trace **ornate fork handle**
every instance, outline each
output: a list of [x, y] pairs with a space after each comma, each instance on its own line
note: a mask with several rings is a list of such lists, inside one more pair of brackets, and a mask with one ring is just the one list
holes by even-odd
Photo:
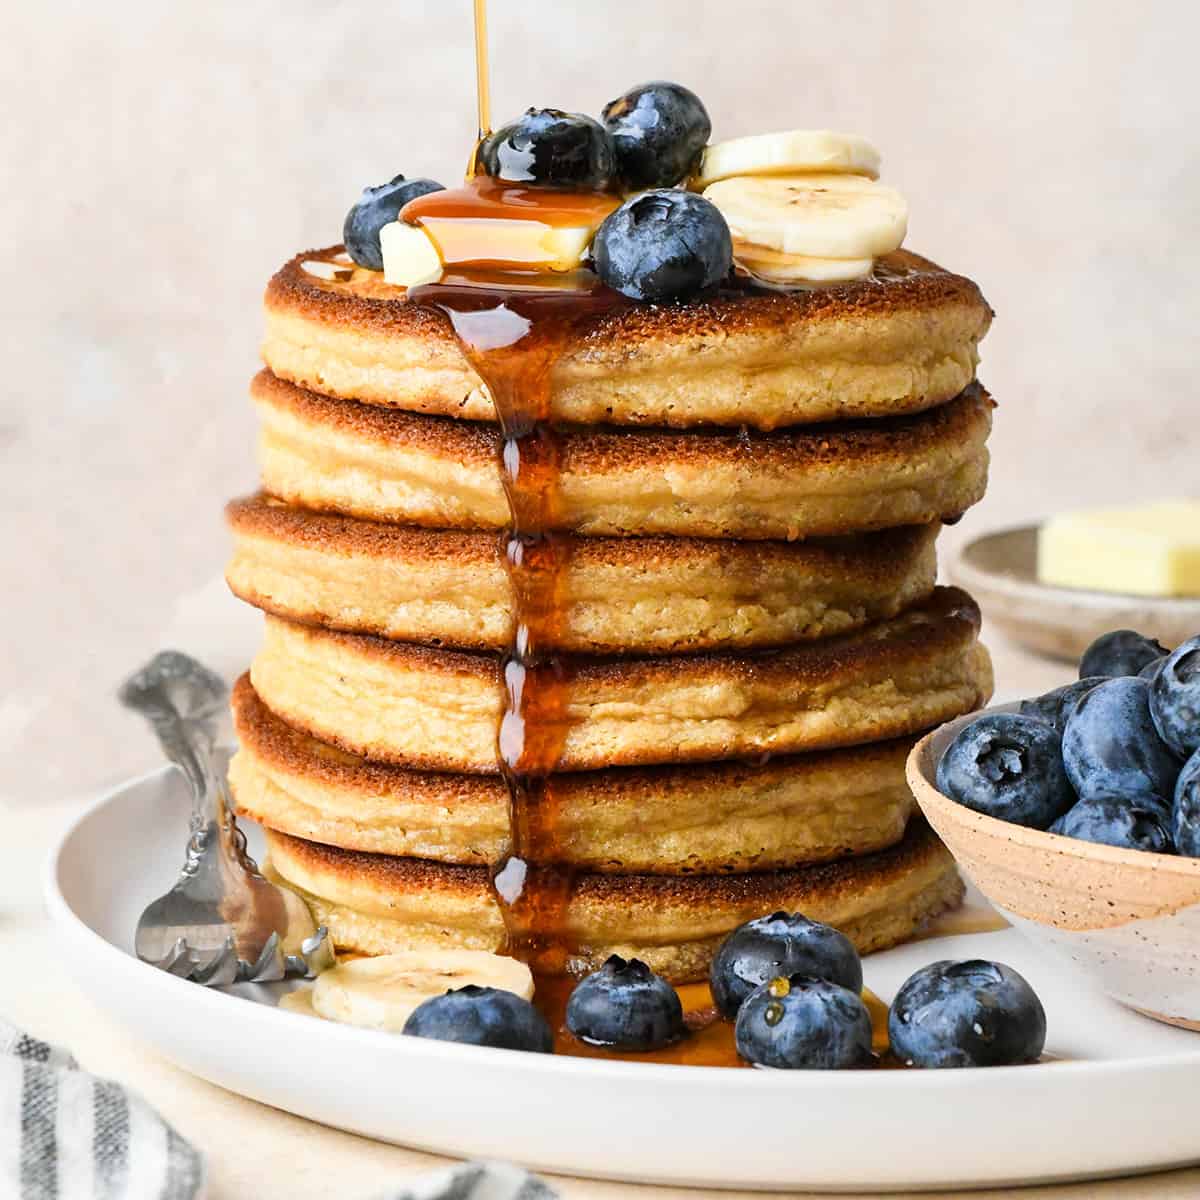
[[145, 909], [134, 939], [139, 956], [169, 971], [206, 984], [221, 985], [240, 980], [260, 981], [283, 978], [285, 974], [312, 974], [332, 964], [333, 950], [324, 928], [313, 933], [312, 917], [299, 896], [266, 880], [247, 853], [245, 837], [236, 824], [223, 775], [215, 768], [213, 754], [228, 693], [222, 678], [183, 653], [162, 652], [120, 688], [119, 700], [148, 719], [167, 758], [178, 766], [188, 781], [192, 804], [185, 862], [174, 888]]
[[[176, 651], [164, 651], [123, 684], [118, 696], [123, 704], [140, 712], [151, 724], [165, 756], [179, 767], [188, 781], [191, 798], [190, 831], [183, 873], [194, 876], [214, 834], [221, 836], [232, 826], [227, 797], [212, 768], [212, 752], [216, 743], [219, 718], [223, 712], [227, 691], [224, 680], [195, 660]], [[245, 859], [244, 839], [238, 839], [239, 859]]]

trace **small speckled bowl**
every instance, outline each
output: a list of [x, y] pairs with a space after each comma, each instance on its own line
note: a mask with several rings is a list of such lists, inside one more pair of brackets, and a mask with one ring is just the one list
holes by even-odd
[[[908, 781], [924, 814], [976, 886], [1017, 927], [1033, 940], [1072, 960], [1112, 999], [1155, 1019], [1200, 1032], [1200, 859], [1108, 847], [1013, 825], [976, 812], [938, 792], [935, 782], [937, 761], [958, 732], [980, 713], [944, 725], [915, 745], [907, 764]], [[1015, 704], [986, 711], [1015, 711]]]

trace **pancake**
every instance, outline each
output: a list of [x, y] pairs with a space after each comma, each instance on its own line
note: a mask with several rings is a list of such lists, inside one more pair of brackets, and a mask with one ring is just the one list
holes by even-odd
[[[912, 737], [861, 747], [756, 762], [663, 768], [621, 769], [560, 775], [555, 778], [556, 834], [563, 860], [591, 872], [677, 874], [763, 870], [820, 862], [888, 847], [900, 839], [915, 805], [903, 774]], [[349, 755], [292, 729], [270, 713], [244, 675], [234, 687], [233, 706], [239, 749], [230, 766], [229, 778], [239, 812], [277, 831], [342, 848], [478, 866], [501, 860], [509, 837], [508, 791], [499, 777], [410, 771]]]
[[[560, 486], [547, 527], [595, 535], [664, 534], [695, 537], [773, 539], [846, 534], [956, 517], [982, 497], [986, 484], [992, 401], [978, 384], [972, 384], [952, 402], [914, 416], [813, 427], [799, 431], [737, 435], [712, 431], [682, 433], [573, 428], [561, 433]], [[500, 530], [508, 524], [509, 512], [498, 467], [500, 440], [497, 426], [376, 408], [322, 397], [262, 372], [250, 389], [261, 418], [259, 452], [264, 490], [292, 504], [364, 518], [438, 528]]]
[[[564, 422], [687, 427], [703, 423], [769, 429], [795, 424], [916, 412], [948, 400], [963, 390], [974, 376], [980, 342], [993, 314], [974, 283], [905, 250], [883, 257], [870, 279], [787, 293], [733, 286], [710, 299], [677, 305], [627, 305], [588, 322], [551, 372], [551, 419]], [[407, 302], [405, 290], [386, 285], [380, 274], [356, 268], [336, 247], [297, 255], [272, 278], [265, 297], [264, 360], [276, 375], [328, 395], [413, 411], [478, 420], [495, 420], [491, 399], [463, 353], [443, 313]]]
[[[769, 652], [634, 659], [581, 658], [563, 661], [566, 725], [559, 768], [567, 770], [722, 759], [836, 748], [912, 734], [973, 709], [991, 696], [991, 661], [977, 639], [981, 614], [972, 599], [959, 589], [943, 588], [904, 614], [855, 633]], [[318, 629], [268, 616], [264, 641], [250, 671], [255, 689], [271, 710], [295, 727], [344, 749], [376, 760], [423, 769], [492, 773], [495, 769], [495, 741], [503, 704], [499, 656], [443, 650]]]
[[[936, 573], [936, 525], [899, 528], [849, 539], [789, 543], [657, 538], [631, 539], [572, 538], [561, 588], [562, 612], [543, 644], [549, 649], [580, 653], [659, 653], [686, 650], [758, 648], [841, 634], [893, 615], [932, 592]], [[288, 507], [263, 495], [231, 503], [226, 510], [235, 545], [226, 577], [234, 594], [265, 611], [303, 623], [401, 640], [472, 649], [506, 650], [513, 638], [512, 592], [502, 550], [493, 533], [425, 530], [363, 521]]]
[[[705, 978], [714, 951], [726, 935], [744, 921], [778, 910], [796, 911], [841, 929], [862, 953], [889, 947], [912, 935], [924, 921], [960, 903], [963, 889], [952, 857], [924, 822], [917, 818], [898, 845], [874, 854], [785, 871], [725, 876], [580, 875], [566, 913], [566, 934], [579, 948], [573, 968], [595, 969], [612, 953], [638, 958], [676, 984]], [[489, 889], [488, 870], [343, 850], [266, 830], [270, 869], [305, 898], [318, 922], [327, 926], [340, 952], [373, 955], [423, 948], [500, 949], [503, 936], [502, 917]]]

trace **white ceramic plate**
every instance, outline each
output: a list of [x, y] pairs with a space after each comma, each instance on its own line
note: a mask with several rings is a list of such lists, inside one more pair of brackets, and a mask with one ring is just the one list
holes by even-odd
[[969, 543], [949, 566], [950, 579], [971, 593], [979, 603], [989, 623], [1035, 652], [1076, 663], [1086, 648], [1101, 634], [1120, 628], [1134, 628], [1172, 647], [1200, 632], [1200, 598], [1160, 598], [1055, 587], [1041, 583], [1037, 577], [1037, 526], [1027, 526], [986, 535]]
[[1050, 1063], [983, 1070], [822, 1073], [739, 1071], [552, 1057], [431, 1042], [340, 1026], [181, 981], [138, 962], [130, 953], [132, 930], [143, 905], [174, 881], [187, 829], [183, 782], [168, 768], [134, 781], [103, 798], [69, 829], [47, 866], [46, 899], [79, 984], [112, 1020], [187, 1071], [258, 1101], [355, 1133], [454, 1156], [507, 1158], [546, 1171], [643, 1182], [783, 1190], [907, 1190], [993, 1186], [1130, 1173], [1200, 1162], [1200, 1127], [1193, 1117], [1200, 1037], [1131, 1015], [1034, 950], [1014, 929], [925, 941], [867, 959], [866, 983], [887, 1000], [911, 971], [937, 958], [986, 957], [1008, 962], [1028, 977], [1048, 1009]]

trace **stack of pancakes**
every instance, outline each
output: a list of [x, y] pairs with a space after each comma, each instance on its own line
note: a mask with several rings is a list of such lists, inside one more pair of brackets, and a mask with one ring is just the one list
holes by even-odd
[[[992, 403], [973, 376], [991, 313], [974, 283], [902, 250], [880, 261], [871, 279], [807, 291], [730, 290], [689, 305], [619, 307], [582, 325], [551, 373], [552, 411], [561, 431], [560, 516], [570, 539], [553, 650], [568, 660], [565, 732], [554, 787], [558, 850], [579, 871], [562, 930], [585, 967], [614, 952], [641, 958], [675, 982], [702, 977], [721, 937], [750, 917], [785, 908], [839, 926], [865, 951], [891, 945], [961, 897], [951, 857], [917, 816], [903, 776], [905, 754], [918, 733], [984, 703], [992, 684], [976, 606], [964, 592], [935, 588], [937, 530], [983, 496]], [[489, 879], [509, 843], [509, 802], [495, 747], [505, 696], [500, 666], [514, 634], [514, 605], [500, 535], [510, 519], [497, 460], [501, 441], [490, 397], [441, 312], [420, 307], [336, 249], [297, 256], [274, 277], [266, 295], [265, 369], [251, 387], [261, 418], [262, 493], [228, 508], [236, 549], [227, 577], [236, 594], [267, 613], [264, 645], [234, 694], [240, 749], [230, 770], [238, 810], [266, 827], [272, 870], [304, 895], [343, 951], [371, 954], [421, 947], [500, 948], [505, 928]]]

